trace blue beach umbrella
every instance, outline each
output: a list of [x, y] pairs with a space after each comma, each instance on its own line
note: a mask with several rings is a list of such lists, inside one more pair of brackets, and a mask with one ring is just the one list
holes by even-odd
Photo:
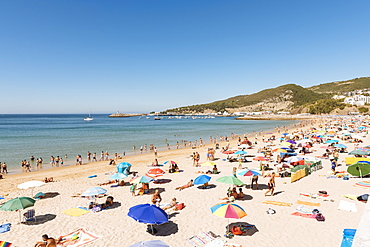
[[104, 194], [108, 191], [100, 187], [93, 187], [95, 188], [91, 188], [87, 190], [83, 193], [81, 195], [82, 197], [86, 197], [95, 196], [100, 194]]
[[198, 176], [197, 178], [195, 178], [193, 183], [195, 184], [193, 185], [201, 185], [206, 183], [210, 181], [211, 179], [211, 177], [206, 175], [202, 175]]
[[117, 180], [123, 179], [129, 176], [123, 173], [116, 173], [112, 175], [111, 174], [110, 179]]
[[162, 209], [153, 204], [141, 204], [134, 206], [129, 209], [128, 216], [141, 223], [152, 224], [162, 224], [168, 222], [168, 216], [166, 212]]
[[290, 135], [288, 133], [284, 133], [282, 134], [283, 136]]
[[120, 163], [116, 166], [118, 173], [124, 173], [125, 170], [132, 166], [130, 163], [126, 162], [122, 162]]
[[131, 247], [170, 247], [169, 245], [160, 240], [152, 240], [148, 241], [141, 241], [135, 244], [128, 246]]
[[347, 146], [343, 144], [336, 144], [333, 146], [340, 148], [347, 148]]
[[338, 140], [329, 140], [325, 141], [325, 143], [336, 143], [340, 141]]
[[244, 151], [243, 151], [241, 151], [241, 150], [234, 153], [235, 154], [243, 155], [248, 153]]

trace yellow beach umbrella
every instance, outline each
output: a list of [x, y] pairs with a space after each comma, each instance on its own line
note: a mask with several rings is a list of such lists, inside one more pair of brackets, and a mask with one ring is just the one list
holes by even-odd
[[208, 161], [201, 164], [203, 166], [213, 166], [217, 164], [214, 162]]

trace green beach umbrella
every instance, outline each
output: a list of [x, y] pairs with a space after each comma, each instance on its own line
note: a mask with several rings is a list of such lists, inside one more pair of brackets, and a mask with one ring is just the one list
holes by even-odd
[[370, 164], [366, 163], [365, 163], [358, 162], [354, 164], [349, 166], [347, 169], [348, 173], [349, 173], [354, 176], [359, 176], [361, 177], [365, 175], [370, 174]]
[[239, 179], [233, 176], [226, 176], [219, 178], [215, 181], [231, 185], [244, 185], [244, 183]]
[[34, 205], [35, 201], [34, 199], [27, 197], [17, 197], [15, 198], [10, 200], [4, 203], [0, 208], [0, 210], [7, 211], [13, 211], [26, 208], [31, 207]]
[[366, 152], [362, 150], [354, 150], [350, 152], [349, 155], [368, 155], [368, 152]]

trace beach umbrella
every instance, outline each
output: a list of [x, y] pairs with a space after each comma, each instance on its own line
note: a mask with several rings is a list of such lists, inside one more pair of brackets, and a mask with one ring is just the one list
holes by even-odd
[[202, 175], [198, 176], [198, 177], [194, 179], [193, 184], [196, 185], [201, 185], [206, 183], [210, 181], [211, 179], [211, 177], [206, 175]]
[[349, 166], [347, 169], [347, 172], [354, 176], [359, 176], [361, 177], [365, 175], [370, 174], [370, 165], [366, 163], [362, 163], [358, 162], [354, 164]]
[[127, 169], [129, 173], [129, 170], [132, 165], [130, 163], [126, 162], [122, 162], [120, 163], [116, 166], [118, 173], [125, 173], [125, 172]]
[[[162, 224], [168, 222], [168, 216], [166, 212], [162, 209], [153, 204], [141, 204], [134, 206], [129, 209], [128, 216], [141, 223], [152, 224], [150, 225], [157, 224]], [[152, 232], [154, 232], [153, 229], [152, 227]]]
[[139, 184], [140, 183], [148, 183], [153, 181], [154, 179], [150, 177], [146, 176], [141, 176], [139, 177], [138, 177], [131, 181], [131, 183]]
[[33, 195], [33, 190], [36, 186], [37, 187], [47, 184], [45, 182], [33, 180], [34, 181], [29, 181], [19, 184], [17, 187], [21, 189], [27, 189], [32, 188], [31, 193], [32, 197]]
[[244, 183], [239, 179], [233, 176], [226, 176], [219, 178], [215, 181], [231, 185], [244, 185]]
[[258, 157], [253, 158], [253, 160], [258, 161], [266, 161], [270, 160], [266, 158], [261, 156], [256, 156]]
[[213, 166], [217, 164], [214, 162], [208, 161], [201, 164], [203, 166]]
[[356, 135], [351, 135], [351, 137], [355, 139], [360, 139], [364, 137], [357, 135]]
[[333, 149], [333, 147], [327, 146], [322, 146], [319, 148], [329, 149]]
[[297, 162], [304, 159], [303, 157], [295, 156], [291, 157], [290, 157], [285, 161], [289, 163]]
[[238, 151], [233, 154], [243, 155], [248, 153], [244, 151], [243, 151]]
[[174, 165], [177, 164], [175, 161], [171, 160], [167, 161], [166, 161], [162, 164], [170, 164]]
[[[13, 211], [23, 209], [34, 206], [35, 202], [37, 202], [33, 199], [28, 197], [17, 197], [15, 198], [10, 200], [4, 203], [0, 208], [0, 210], [7, 211]], [[19, 218], [21, 222], [21, 213], [19, 210]]]
[[86, 197], [95, 196], [100, 194], [104, 194], [108, 191], [100, 187], [94, 187], [92, 188], [91, 188], [87, 190], [81, 194], [81, 197]]
[[148, 176], [152, 177], [156, 177], [161, 176], [165, 173], [162, 169], [158, 168], [152, 168], [154, 169], [150, 169], [147, 173]]
[[287, 140], [286, 142], [293, 144], [297, 144], [296, 143], [294, 140]]
[[370, 181], [360, 181], [362, 182], [358, 182], [353, 185], [356, 187], [367, 189], [370, 189]]
[[234, 154], [235, 152], [236, 151], [229, 150], [228, 151], [224, 151], [223, 154]]
[[170, 247], [169, 245], [160, 240], [152, 240], [148, 241], [141, 241], [135, 244], [128, 246], [131, 247]]
[[254, 176], [256, 175], [259, 176], [263, 174], [259, 171], [254, 169], [245, 169], [241, 171], [238, 174], [238, 175], [243, 176]]
[[352, 155], [368, 155], [368, 152], [364, 152], [366, 151], [355, 149], [357, 150], [354, 150], [347, 154]]
[[288, 146], [292, 145], [292, 143], [285, 141], [284, 143], [283, 141], [280, 145], [284, 146]]
[[246, 144], [242, 144], [238, 147], [240, 148], [244, 149], [242, 148], [248, 148], [250, 147]]
[[117, 180], [123, 179], [128, 177], [129, 176], [123, 173], [116, 173], [112, 175], [111, 174], [110, 179]]
[[343, 144], [335, 144], [334, 146], [338, 148], [347, 148], [347, 146]]
[[329, 140], [325, 141], [325, 143], [336, 143], [340, 141], [338, 140]]
[[282, 134], [283, 136], [290, 135], [288, 133], [284, 133]]
[[220, 217], [230, 219], [230, 218], [239, 219], [244, 217], [247, 215], [244, 210], [243, 208], [236, 204], [232, 203], [220, 203], [210, 208], [212, 213], [213, 214]]

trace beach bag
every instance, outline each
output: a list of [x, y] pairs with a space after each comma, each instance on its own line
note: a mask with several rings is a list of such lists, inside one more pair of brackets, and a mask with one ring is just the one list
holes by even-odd
[[315, 217], [317, 221], [325, 221], [325, 217], [320, 213], [316, 214], [316, 217]]
[[243, 234], [243, 233], [240, 228], [241, 227], [235, 226], [233, 226], [231, 230], [232, 234], [236, 235], [240, 235]]
[[185, 207], [184, 203], [179, 203], [175, 205], [175, 208], [179, 210], [181, 210]]
[[266, 214], [274, 214], [277, 212], [273, 209], [269, 208], [266, 212], [268, 213]]
[[359, 196], [358, 195], [357, 200], [362, 201], [368, 201], [368, 198], [369, 194], [364, 194]]

